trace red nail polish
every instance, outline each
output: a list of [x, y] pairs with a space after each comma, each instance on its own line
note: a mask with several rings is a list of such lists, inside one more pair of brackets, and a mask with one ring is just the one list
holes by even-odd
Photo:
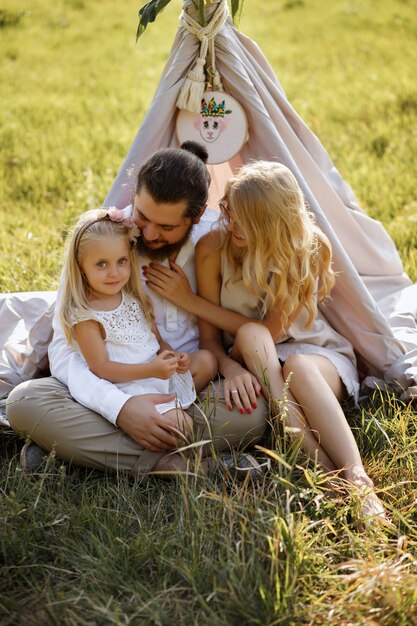
[[232, 411], [232, 406], [229, 406], [228, 404], [227, 409], [230, 411]]
[[247, 411], [248, 414], [251, 414], [252, 412], [251, 408], [248, 408]]
[[144, 270], [146, 270], [148, 266], [147, 265], [143, 265], [142, 268]]
[[242, 408], [238, 410], [241, 412], [239, 413], [244, 414], [244, 409]]
[[252, 406], [255, 410], [257, 408], [257, 404], [255, 401], [253, 404], [252, 402]]

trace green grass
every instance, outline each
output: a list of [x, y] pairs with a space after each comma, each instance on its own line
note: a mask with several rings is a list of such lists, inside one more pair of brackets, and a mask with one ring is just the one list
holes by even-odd
[[15, 437], [2, 437], [3, 456], [10, 461], [3, 467], [0, 536], [2, 567], [0, 586], [2, 624], [121, 624], [269, 625], [276, 624], [415, 624], [417, 601], [415, 589], [417, 533], [415, 454], [417, 443], [415, 412], [390, 397], [374, 398], [355, 419], [355, 432], [366, 456], [368, 469], [378, 485], [399, 532], [389, 535], [371, 530], [363, 534], [352, 524], [352, 503], [330, 499], [323, 494], [324, 477], [305, 462], [293, 447], [286, 457], [286, 464], [272, 459], [271, 471], [257, 485], [225, 483], [219, 475], [210, 479], [178, 476], [169, 481], [113, 476], [62, 466], [51, 457], [39, 473], [26, 480], [16, 465], [18, 443]]
[[[20, 440], [11, 433], [1, 433], [0, 508], [0, 625], [223, 625], [322, 624], [417, 625], [417, 530], [417, 422], [415, 408], [385, 394], [378, 394], [350, 417], [365, 462], [398, 528], [398, 534], [360, 533], [352, 523], [352, 504], [330, 500], [322, 495], [322, 476], [289, 449], [287, 456], [288, 467], [273, 460], [271, 471], [257, 486], [225, 485], [221, 477], [209, 479], [176, 477], [172, 481], [142, 480], [63, 467], [51, 458], [39, 474], [25, 480], [17, 464]], [[134, 46], [139, 4], [125, 0], [20, 0], [3, 0], [0, 9], [0, 192], [1, 228], [0, 289], [6, 291], [56, 288], [64, 233], [74, 216], [103, 200], [149, 105], [176, 29], [181, 2], [172, 2]], [[417, 12], [414, 0], [246, 0], [240, 28], [262, 47], [295, 108], [316, 133], [368, 212], [382, 221], [394, 239], [410, 277], [417, 280], [417, 144], [417, 89], [415, 85]]]

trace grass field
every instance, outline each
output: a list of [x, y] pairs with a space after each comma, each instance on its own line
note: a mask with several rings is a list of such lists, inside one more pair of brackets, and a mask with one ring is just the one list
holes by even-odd
[[[15, 435], [1, 432], [0, 444], [4, 462], [0, 472], [0, 625], [223, 625], [323, 624], [409, 626], [417, 623], [417, 420], [415, 407], [378, 393], [350, 417], [368, 469], [389, 509], [398, 533], [359, 533], [352, 523], [352, 505], [323, 498], [320, 474], [293, 452], [285, 464], [273, 461], [271, 471], [258, 485], [225, 485], [220, 476], [212, 479], [178, 477], [169, 482], [108, 475], [62, 466], [51, 457], [41, 473], [25, 480], [16, 462], [21, 443]], [[2, 0], [0, 7], [0, 245], [0, 288], [2, 292], [56, 288], [64, 234], [76, 214], [98, 205], [107, 192], [151, 100], [176, 29], [181, 3], [174, 0], [135, 46], [138, 3], [126, 0]], [[368, 212], [382, 221], [397, 244], [407, 272], [417, 281], [417, 86], [417, 6], [413, 0], [246, 0], [240, 27], [262, 47], [293, 105], [320, 139]]]

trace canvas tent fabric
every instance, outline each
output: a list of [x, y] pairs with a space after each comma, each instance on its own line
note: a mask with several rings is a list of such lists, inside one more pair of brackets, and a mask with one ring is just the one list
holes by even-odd
[[[332, 243], [337, 281], [330, 300], [323, 308], [324, 313], [335, 328], [352, 342], [357, 354], [360, 368], [365, 376], [365, 384], [388, 385], [404, 397], [417, 397], [417, 288], [404, 273], [401, 260], [393, 242], [381, 224], [370, 218], [360, 206], [352, 190], [340, 175], [319, 140], [293, 109], [267, 60], [256, 43], [238, 31], [229, 17], [215, 38], [215, 60], [225, 91], [235, 98], [244, 108], [248, 120], [249, 138], [234, 161], [218, 166], [210, 166], [212, 176], [211, 199], [219, 199], [226, 177], [242, 163], [252, 159], [274, 160], [282, 162], [293, 171], [320, 226]], [[161, 147], [178, 146], [175, 130], [177, 111], [176, 102], [183, 82], [199, 53], [199, 40], [180, 24], [172, 48], [150, 107], [103, 205], [122, 208], [131, 202], [137, 170], [145, 158]], [[35, 374], [37, 357], [31, 361], [32, 367], [24, 369], [23, 358], [8, 365], [20, 369], [7, 374], [7, 355], [4, 349], [0, 356], [2, 378], [0, 392], [5, 395], [15, 381]], [[31, 360], [29, 335], [32, 326], [26, 299], [25, 323], [21, 328], [20, 344], [25, 344], [27, 358]], [[184, 0], [183, 10], [194, 16], [195, 10], [192, 0]], [[217, 8], [207, 4], [207, 20]]]
[[55, 292], [25, 292], [21, 293], [0, 295], [0, 398], [6, 397], [11, 390], [21, 382], [37, 377], [48, 368], [47, 351], [49, 343], [52, 338], [52, 324], [53, 308], [56, 296]]

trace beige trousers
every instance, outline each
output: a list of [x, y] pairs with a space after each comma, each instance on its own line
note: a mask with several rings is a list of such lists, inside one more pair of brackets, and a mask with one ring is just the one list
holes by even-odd
[[[52, 377], [28, 381], [17, 386], [9, 396], [7, 406], [7, 417], [14, 430], [31, 439], [46, 450], [55, 450], [56, 457], [69, 461], [82, 466], [141, 474], [151, 470], [165, 453], [159, 453], [148, 451], [100, 415], [77, 403], [70, 395], [67, 387]], [[251, 414], [241, 415], [237, 410], [229, 411], [225, 405], [222, 395], [222, 383], [212, 385], [200, 395], [198, 407], [191, 406], [187, 411], [193, 418], [194, 424], [193, 440], [199, 441], [210, 439], [211, 444], [206, 444], [204, 454], [210, 454], [210, 449], [221, 450], [249, 445], [257, 441], [264, 433], [267, 423], [267, 414], [266, 403], [262, 397], [258, 398], [257, 409], [253, 409]]]

